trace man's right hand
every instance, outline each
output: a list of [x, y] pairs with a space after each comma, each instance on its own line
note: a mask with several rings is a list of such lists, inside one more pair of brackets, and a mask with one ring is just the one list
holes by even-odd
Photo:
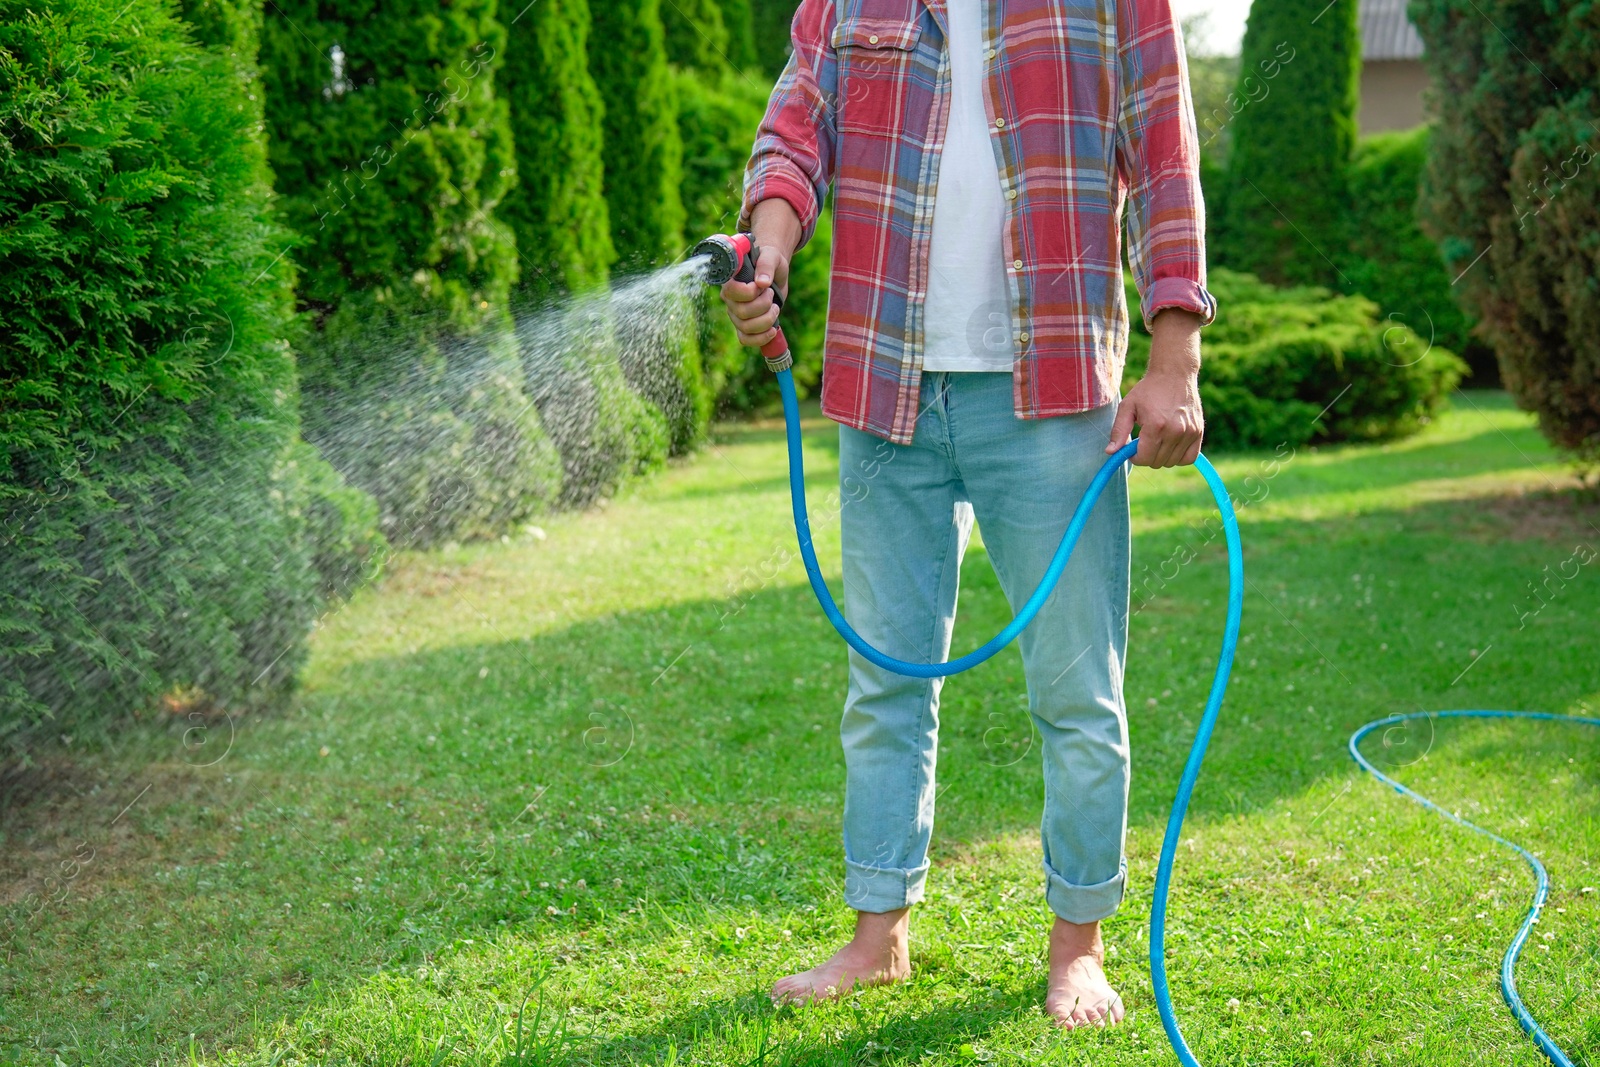
[[731, 320], [743, 345], [760, 348], [775, 337], [778, 317], [771, 290], [775, 288], [782, 297], [787, 298], [790, 259], [801, 237], [802, 229], [799, 217], [788, 202], [780, 199], [768, 199], [759, 203], [751, 214], [751, 233], [758, 251], [754, 282], [729, 281], [722, 286], [721, 294]]

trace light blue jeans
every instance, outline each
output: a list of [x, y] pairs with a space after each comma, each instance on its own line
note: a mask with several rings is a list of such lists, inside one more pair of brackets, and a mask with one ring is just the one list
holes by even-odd
[[[1014, 416], [1010, 373], [928, 373], [922, 377], [921, 407], [912, 444], [901, 446], [848, 427], [840, 427], [844, 613], [863, 638], [894, 657], [923, 662], [947, 660], [956, 610], [960, 564], [976, 518], [993, 567], [1014, 612], [1024, 603], [1043, 574], [1080, 499], [1102, 462], [1116, 405], [1074, 415], [1024, 421]], [[1056, 591], [1019, 639], [1032, 717], [1042, 738], [1045, 801], [1041, 830], [1047, 902], [1057, 917], [1080, 924], [1114, 914], [1124, 894], [1129, 752], [1123, 685], [1129, 598], [1130, 536], [1126, 476], [1119, 471], [1101, 497]], [[844, 824], [847, 905], [860, 911], [885, 913], [922, 899], [934, 811], [940, 680], [911, 679], [877, 668], [852, 651], [841, 734], [848, 772]]]

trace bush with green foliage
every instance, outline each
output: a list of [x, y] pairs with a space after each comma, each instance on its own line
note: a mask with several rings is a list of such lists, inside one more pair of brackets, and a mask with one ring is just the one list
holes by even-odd
[[681, 197], [682, 147], [677, 124], [677, 101], [666, 53], [659, 0], [608, 0], [593, 7], [588, 62], [605, 105], [604, 124], [604, 158], [605, 192], [610, 214], [612, 240], [625, 271], [663, 264], [684, 251], [684, 211]]
[[272, 3], [263, 29], [262, 61], [270, 150], [286, 217], [300, 235], [301, 301], [312, 319], [302, 364], [306, 435], [353, 481], [379, 499], [386, 533], [402, 544], [495, 532], [534, 513], [555, 497], [560, 464], [522, 387], [519, 356], [510, 338], [509, 291], [518, 271], [514, 237], [494, 211], [516, 175], [508, 113], [493, 84], [506, 42], [491, 0], [463, 0], [446, 7], [411, 0], [376, 11], [368, 0], [284, 0]]
[[722, 19], [728, 34], [727, 60], [730, 66], [739, 71], [749, 71], [755, 69], [758, 65], [754, 31], [753, 0], [721, 0]]
[[[680, 105], [679, 121], [684, 147], [684, 171], [682, 191], [690, 232], [698, 237], [729, 232], [736, 225], [744, 169], [766, 102], [766, 88], [730, 72], [717, 77], [680, 70], [676, 75]], [[704, 371], [706, 406], [710, 408], [752, 355], [740, 346], [716, 290], [708, 286], [695, 295], [694, 306], [697, 340]]]
[[1600, 94], [1600, 26], [1594, 5], [1541, 5], [1505, 0], [1415, 0], [1411, 13], [1425, 42], [1436, 117], [1422, 199], [1423, 225], [1440, 244], [1465, 306], [1479, 320], [1478, 334], [1494, 348], [1505, 383], [1521, 406], [1536, 413], [1546, 436], [1587, 463], [1600, 463], [1600, 221]]
[[781, 73], [788, 60], [791, 45], [790, 34], [793, 17], [798, 5], [798, 0], [750, 0], [752, 11], [753, 34], [756, 57], [762, 71], [774, 79]]
[[[1219, 304], [1218, 318], [1203, 334], [1200, 390], [1206, 421], [1205, 447], [1211, 451], [1314, 441], [1377, 440], [1410, 434], [1423, 427], [1467, 369], [1450, 351], [1428, 343], [1404, 325], [1379, 319], [1376, 305], [1365, 297], [1338, 295], [1320, 287], [1275, 288], [1248, 274], [1217, 268], [1207, 281]], [[1150, 339], [1135, 313], [1123, 390], [1142, 377], [1148, 365]], [[1130, 276], [1125, 282], [1130, 308], [1137, 308], [1137, 293]]]
[[604, 104], [586, 63], [590, 34], [589, 0], [540, 0], [507, 29], [505, 64], [498, 78], [499, 95], [507, 101], [516, 152], [517, 184], [507, 192], [496, 212], [514, 231], [521, 262], [523, 289], [538, 300], [559, 293], [582, 291], [602, 285], [616, 256], [609, 233], [609, 218], [604, 191], [603, 140]]
[[660, 8], [666, 55], [669, 62], [680, 68], [715, 72], [727, 69], [731, 66], [728, 58], [729, 32], [724, 22], [720, 0], [668, 0]]
[[1249, 271], [1274, 284], [1307, 283], [1333, 285], [1338, 280], [1333, 261], [1347, 243], [1342, 221], [1348, 209], [1346, 171], [1355, 142], [1361, 53], [1355, 0], [1281, 0], [1252, 6], [1242, 46], [1238, 90], [1229, 99], [1231, 144], [1218, 217], [1212, 221], [1212, 260], [1233, 270]]
[[7, 454], [0, 475], [0, 732], [15, 745], [42, 721], [55, 733], [76, 734], [137, 713], [176, 691], [229, 708], [282, 695], [305, 656], [305, 638], [326, 594], [346, 592], [381, 550], [370, 503], [351, 490], [297, 437], [296, 367], [288, 343], [292, 276], [278, 256], [288, 237], [272, 221], [258, 105], [251, 97], [250, 10], [208, 51], [160, 0], [108, 6], [90, 0], [0, 1], [0, 262], [0, 440]]
[[[675, 28], [671, 46], [685, 66], [675, 70], [668, 62], [668, 44], [660, 0], [617, 0], [595, 7], [593, 41], [606, 41], [605, 48], [591, 47], [588, 62], [606, 102], [605, 143], [606, 193], [612, 220], [612, 237], [625, 268], [634, 273], [670, 262], [687, 250], [683, 197], [683, 145], [679, 127], [678, 90], [686, 71], [697, 68], [713, 71], [724, 65], [720, 52], [728, 44], [719, 9], [709, 0], [670, 6]], [[623, 372], [634, 389], [667, 415], [672, 453], [684, 453], [699, 443], [707, 426], [710, 403], [694, 332], [683, 328], [692, 310], [670, 300], [661, 321], [640, 321], [637, 290], [617, 298], [622, 312], [607, 333], [617, 338]], [[619, 281], [616, 285], [633, 290], [649, 282]], [[707, 25], [713, 30], [712, 45], [701, 48]], [[648, 314], [660, 313], [662, 302], [641, 309]]]
[[1420, 126], [1412, 130], [1383, 132], [1362, 139], [1357, 145], [1349, 170], [1351, 244], [1341, 266], [1343, 289], [1373, 299], [1388, 319], [1405, 323], [1423, 337], [1459, 354], [1468, 351], [1470, 320], [1458, 306], [1437, 245], [1421, 231], [1416, 212], [1419, 186], [1427, 154], [1428, 126]]
[[[518, 336], [529, 395], [535, 399], [542, 421], [562, 459], [564, 505], [583, 506], [613, 489], [626, 475], [660, 462], [664, 432], [662, 413], [631, 393], [616, 360], [614, 324], [606, 324], [597, 335], [587, 330], [581, 346], [550, 330], [551, 305], [565, 295], [604, 291], [614, 256], [603, 184], [603, 102], [587, 65], [591, 20], [588, 0], [541, 0], [508, 27], [505, 64], [498, 81], [509, 108], [517, 155], [518, 182], [497, 210], [515, 232], [524, 271], [521, 299], [546, 310], [524, 313]], [[603, 315], [604, 302], [589, 299], [586, 315]]]

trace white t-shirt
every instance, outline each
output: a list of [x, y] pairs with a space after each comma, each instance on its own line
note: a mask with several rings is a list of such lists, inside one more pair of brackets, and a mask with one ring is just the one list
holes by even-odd
[[947, 0], [948, 44], [951, 73], [950, 117], [939, 164], [929, 258], [929, 278], [924, 316], [925, 330], [924, 369], [930, 371], [1010, 371], [1014, 362], [1008, 281], [1003, 260], [1002, 234], [1005, 223], [1005, 202], [983, 96], [983, 4], [994, 0]]

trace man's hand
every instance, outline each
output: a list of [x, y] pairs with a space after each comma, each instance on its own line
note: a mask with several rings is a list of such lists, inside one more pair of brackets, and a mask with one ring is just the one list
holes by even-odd
[[1200, 315], [1178, 308], [1167, 308], [1157, 313], [1152, 323], [1152, 345], [1147, 373], [1124, 397], [1113, 424], [1106, 453], [1112, 454], [1125, 445], [1135, 424], [1139, 425], [1138, 445], [1133, 463], [1155, 468], [1193, 464], [1201, 449], [1204, 421], [1197, 379], [1200, 362]]
[[753, 282], [729, 281], [722, 286], [721, 295], [742, 344], [759, 348], [775, 337], [778, 314], [770, 290], [775, 287], [784, 299], [788, 294], [789, 261], [802, 235], [800, 219], [789, 202], [779, 199], [766, 199], [756, 205], [751, 217], [751, 232], [759, 252], [756, 265], [756, 276]]

